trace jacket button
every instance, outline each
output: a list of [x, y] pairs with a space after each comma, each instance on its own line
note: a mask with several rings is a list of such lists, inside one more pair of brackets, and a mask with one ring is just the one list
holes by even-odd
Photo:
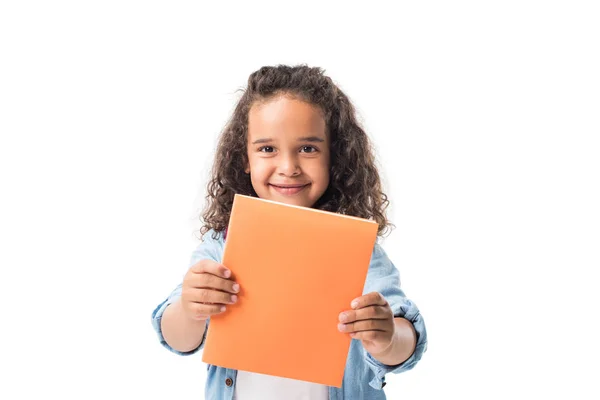
[[225, 381], [226, 386], [231, 387], [233, 384], [233, 380], [231, 378], [227, 378]]

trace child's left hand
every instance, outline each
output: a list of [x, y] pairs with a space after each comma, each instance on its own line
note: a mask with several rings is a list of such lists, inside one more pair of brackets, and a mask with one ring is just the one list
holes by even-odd
[[379, 354], [386, 351], [392, 343], [395, 335], [395, 326], [393, 313], [388, 303], [380, 293], [373, 292], [357, 298], [351, 302], [352, 310], [345, 311], [340, 314], [338, 328], [340, 332], [350, 333], [351, 338], [361, 340], [363, 347], [372, 355]]

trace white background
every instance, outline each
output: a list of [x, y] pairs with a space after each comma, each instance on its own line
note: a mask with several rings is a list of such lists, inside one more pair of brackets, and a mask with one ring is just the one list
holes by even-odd
[[600, 35], [598, 7], [592, 1], [408, 2], [391, 7], [344, 2], [225, 2], [209, 6], [194, 2], [121, 1], [66, 2], [5, 1], [0, 7], [0, 202], [1, 398], [124, 399], [203, 398], [205, 371], [199, 354], [185, 359], [161, 348], [149, 321], [151, 312], [181, 280], [198, 239], [195, 234], [216, 139], [230, 115], [249, 74], [263, 65], [304, 63], [324, 68], [355, 103], [361, 121], [375, 143], [386, 189], [392, 202], [389, 216], [398, 228], [382, 243], [401, 273], [403, 288], [422, 310], [429, 332], [429, 350], [413, 371], [388, 377], [388, 399], [600, 398], [592, 379], [598, 376], [599, 339], [597, 297], [600, 237], [600, 116]]

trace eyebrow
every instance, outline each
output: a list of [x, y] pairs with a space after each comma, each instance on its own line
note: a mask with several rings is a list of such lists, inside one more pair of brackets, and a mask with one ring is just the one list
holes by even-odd
[[[309, 136], [305, 137], [302, 137], [298, 138], [298, 141], [304, 142], [318, 142], [320, 143], [325, 141], [324, 139], [316, 136]], [[260, 144], [273, 142], [273, 139], [269, 138], [261, 138], [256, 140], [251, 144]]]

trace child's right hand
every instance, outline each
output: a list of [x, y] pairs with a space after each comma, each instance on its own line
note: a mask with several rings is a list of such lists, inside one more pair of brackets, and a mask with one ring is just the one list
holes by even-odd
[[234, 294], [239, 292], [239, 284], [229, 279], [231, 275], [231, 271], [221, 264], [209, 259], [204, 259], [190, 267], [183, 280], [181, 302], [184, 310], [189, 317], [196, 320], [205, 320], [213, 315], [223, 313], [226, 309], [226, 304], [234, 304], [237, 300], [237, 296]]

